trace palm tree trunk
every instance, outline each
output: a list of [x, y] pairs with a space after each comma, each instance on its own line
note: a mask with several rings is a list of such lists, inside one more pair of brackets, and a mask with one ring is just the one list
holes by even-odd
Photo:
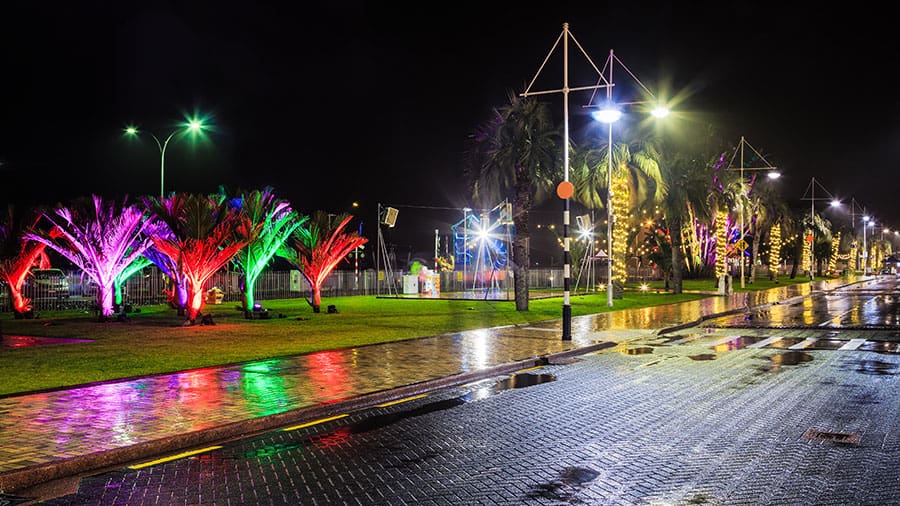
[[514, 206], [513, 220], [515, 228], [515, 236], [513, 242], [513, 257], [514, 291], [517, 311], [529, 311], [529, 286], [528, 277], [530, 261], [529, 248], [529, 213], [532, 197], [530, 182], [526, 181], [516, 184], [516, 194]]
[[752, 284], [755, 282], [756, 267], [758, 255], [759, 244], [761, 241], [761, 235], [757, 229], [754, 234], [752, 245], [750, 262], [750, 266], [749, 283]]
[[243, 281], [242, 286], [243, 291], [242, 296], [245, 315], [248, 319], [251, 315], [253, 309], [255, 301], [254, 296], [254, 288], [256, 279], [249, 276], [246, 276]]

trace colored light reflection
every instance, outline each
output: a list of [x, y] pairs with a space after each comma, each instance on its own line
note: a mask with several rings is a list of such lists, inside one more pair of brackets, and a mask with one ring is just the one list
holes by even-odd
[[245, 405], [255, 415], [263, 416], [287, 411], [289, 403], [289, 398], [284, 378], [280, 375], [272, 373], [281, 370], [278, 366], [279, 359], [249, 363], [242, 368], [242, 383]]

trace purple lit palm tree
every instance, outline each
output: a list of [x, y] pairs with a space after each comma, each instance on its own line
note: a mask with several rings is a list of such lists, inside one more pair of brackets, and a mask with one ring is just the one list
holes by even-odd
[[122, 271], [140, 257], [151, 243], [151, 238], [148, 232], [154, 222], [145, 209], [127, 203], [127, 197], [120, 205], [111, 201], [104, 201], [102, 197], [94, 195], [88, 199], [79, 201], [68, 207], [59, 207], [50, 212], [42, 212], [43, 217], [50, 225], [47, 232], [28, 233], [25, 238], [42, 243], [54, 250], [81, 269], [98, 287], [97, 302], [101, 312], [101, 321], [113, 315], [114, 297], [114, 283]]

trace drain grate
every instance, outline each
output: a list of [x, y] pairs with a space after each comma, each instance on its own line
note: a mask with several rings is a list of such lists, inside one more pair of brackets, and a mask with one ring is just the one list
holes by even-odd
[[858, 445], [861, 439], [861, 435], [857, 434], [837, 432], [822, 431], [810, 428], [803, 435], [804, 438], [810, 440], [822, 441], [845, 444]]

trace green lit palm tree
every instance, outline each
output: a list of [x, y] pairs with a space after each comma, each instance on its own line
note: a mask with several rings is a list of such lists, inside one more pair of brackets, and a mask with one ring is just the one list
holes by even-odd
[[258, 278], [282, 245], [307, 221], [307, 217], [292, 209], [288, 201], [278, 198], [271, 187], [242, 193], [236, 203], [248, 219], [252, 228], [259, 228], [259, 232], [235, 257], [233, 261], [241, 270], [243, 278], [241, 285], [243, 296], [243, 308], [246, 314], [254, 307], [254, 288]]
[[553, 123], [549, 107], [545, 102], [519, 97], [510, 91], [508, 105], [494, 110], [492, 118], [476, 130], [470, 152], [470, 158], [467, 169], [474, 197], [487, 204], [492, 204], [511, 194], [515, 232], [512, 255], [516, 309], [520, 311], [528, 311], [528, 273], [530, 258], [528, 246], [530, 233], [529, 216], [532, 206], [550, 194], [554, 184], [560, 180], [559, 133]]

